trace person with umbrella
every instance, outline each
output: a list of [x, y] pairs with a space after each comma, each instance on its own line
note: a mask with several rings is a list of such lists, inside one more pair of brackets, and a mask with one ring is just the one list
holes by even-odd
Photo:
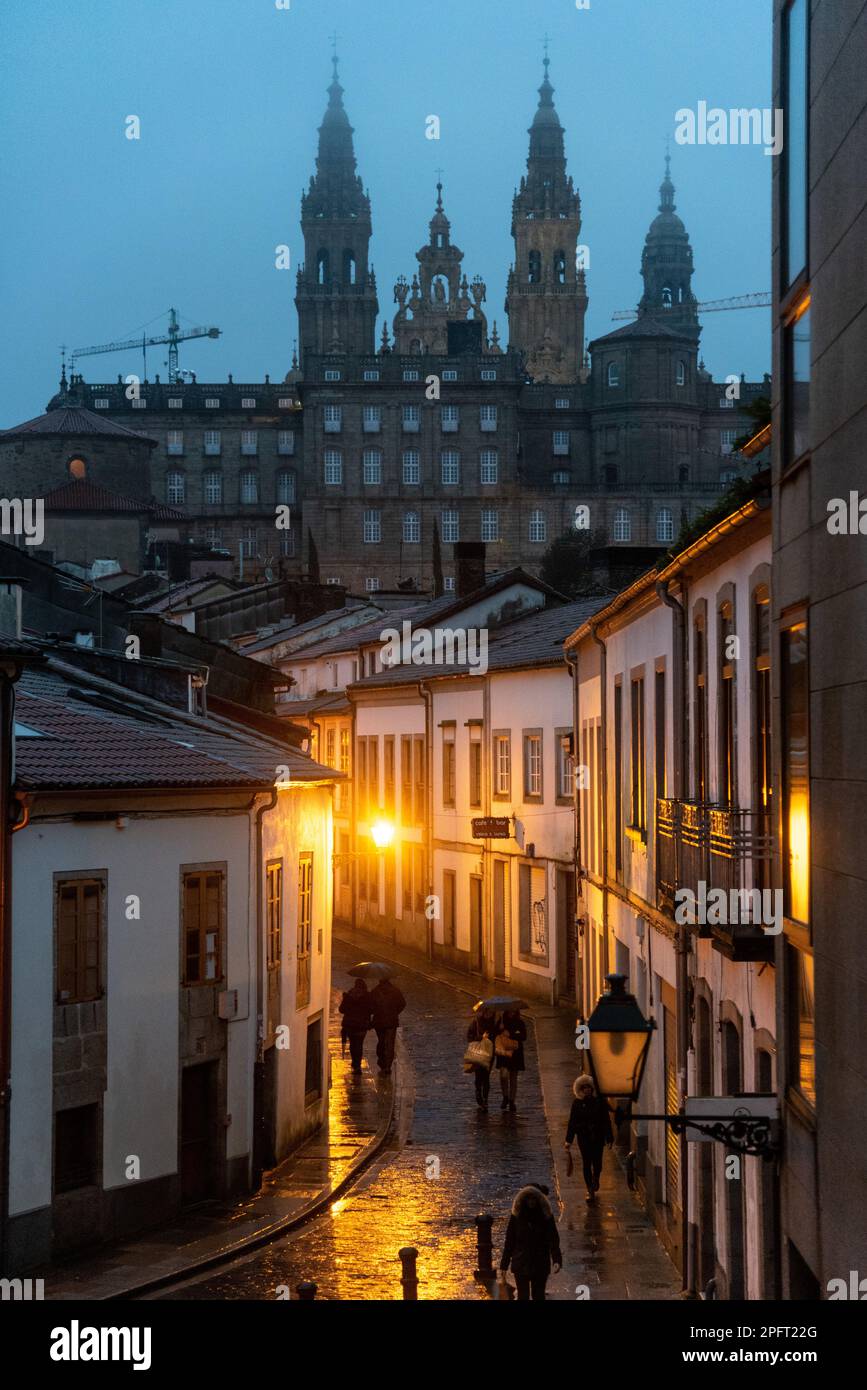
[[397, 1029], [399, 1025], [399, 1016], [406, 1006], [406, 1001], [401, 991], [391, 980], [392, 968], [381, 962], [364, 962], [351, 970], [349, 974], [362, 974], [366, 978], [376, 978], [378, 982], [368, 995], [372, 1025], [377, 1035], [377, 1060], [380, 1073], [389, 1076], [393, 1064]]
[[489, 1006], [487, 1001], [482, 1000], [474, 1006], [474, 1015], [467, 1032], [468, 1044], [479, 1044], [488, 1041], [489, 1047], [485, 1049], [475, 1049], [478, 1053], [484, 1052], [485, 1060], [474, 1061], [465, 1053], [465, 1068], [473, 1071], [476, 1103], [480, 1109], [487, 1110], [490, 1087], [490, 1076], [493, 1065], [495, 1040], [499, 1030], [499, 1026], [495, 1010]]
[[362, 1070], [363, 1050], [366, 1034], [371, 1025], [371, 1010], [370, 997], [364, 977], [357, 977], [351, 990], [343, 994], [339, 1009], [343, 1017], [342, 1031], [348, 1039], [349, 1043], [352, 1072], [358, 1075]]
[[495, 1060], [500, 1079], [502, 1096], [501, 1109], [515, 1113], [518, 1073], [525, 1069], [524, 1046], [527, 1036], [527, 1029], [520, 1012], [524, 1002], [516, 999], [504, 1002], [500, 1029], [495, 1040]]

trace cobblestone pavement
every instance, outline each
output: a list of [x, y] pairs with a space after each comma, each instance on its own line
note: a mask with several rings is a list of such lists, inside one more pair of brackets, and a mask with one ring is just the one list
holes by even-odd
[[[418, 1248], [419, 1299], [486, 1299], [488, 1291], [471, 1277], [476, 1263], [475, 1216], [481, 1211], [495, 1215], [494, 1240], [498, 1255], [512, 1195], [525, 1182], [536, 1181], [555, 1187], [532, 1032], [527, 1047], [527, 1070], [520, 1079], [517, 1114], [500, 1112], [498, 1081], [494, 1075], [489, 1112], [480, 1111], [475, 1104], [472, 1077], [463, 1073], [461, 1063], [471, 1006], [469, 995], [402, 969], [398, 978], [408, 1002], [401, 1034], [404, 1103], [389, 1144], [348, 1194], [308, 1226], [225, 1271], [164, 1295], [171, 1298], [256, 1299], [276, 1297], [276, 1288], [310, 1278], [318, 1285], [318, 1298], [356, 1300], [401, 1298], [399, 1248], [410, 1244]], [[350, 983], [342, 971], [358, 957], [357, 948], [334, 941], [334, 977], [339, 989]], [[351, 1086], [347, 1068], [332, 1040], [333, 1089]], [[375, 1064], [373, 1034], [366, 1044], [366, 1065]], [[427, 1177], [436, 1158], [440, 1177]]]

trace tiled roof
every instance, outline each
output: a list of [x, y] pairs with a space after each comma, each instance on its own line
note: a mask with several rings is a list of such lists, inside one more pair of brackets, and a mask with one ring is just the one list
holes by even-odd
[[622, 327], [594, 340], [590, 345], [592, 349], [594, 343], [607, 343], [623, 339], [650, 338], [689, 338], [692, 334], [667, 323], [650, 313], [643, 313], [634, 321], [626, 324]]
[[198, 594], [206, 591], [215, 585], [222, 583], [232, 587], [227, 580], [215, 575], [210, 575], [174, 584], [164, 593], [144, 606], [141, 611], [155, 613], [173, 610], [190, 602]]
[[[297, 636], [313, 631], [320, 626], [326, 626], [332, 622], [348, 616], [367, 606], [363, 603], [355, 603], [337, 609], [329, 610], [299, 624], [289, 617], [274, 625], [267, 631], [261, 631], [255, 634], [252, 640], [243, 643], [242, 650], [248, 652], [266, 649], [286, 640], [294, 640]], [[348, 628], [343, 631], [356, 631], [358, 628]], [[311, 650], [312, 644], [302, 649], [306, 651]]]
[[85, 479], [73, 479], [44, 494], [45, 509], [50, 512], [65, 511], [88, 512], [147, 513], [151, 512], [152, 504], [149, 500], [132, 498], [112, 491]]
[[51, 409], [39, 416], [6, 430], [0, 432], [0, 438], [8, 438], [25, 435], [100, 437], [106, 436], [155, 445], [157, 441], [144, 434], [103, 417], [82, 406], [65, 405]]
[[[487, 670], [523, 669], [565, 664], [563, 645], [575, 628], [610, 603], [614, 595], [610, 593], [536, 611], [498, 629], [491, 630], [488, 641]], [[399, 665], [365, 678], [348, 687], [354, 692], [386, 686], [416, 683], [420, 680], [477, 675], [476, 669], [471, 665], [441, 664], [437, 665]]]
[[351, 707], [343, 691], [302, 699], [281, 701], [276, 707], [276, 713], [282, 718], [288, 720], [306, 717], [312, 714], [335, 714], [348, 711]]
[[273, 786], [280, 766], [289, 767], [291, 780], [306, 781], [333, 780], [341, 776], [282, 742], [219, 718], [190, 716], [125, 688], [90, 675], [52, 658], [42, 667], [25, 670], [16, 688], [16, 722], [38, 735], [16, 738], [16, 784], [23, 790], [202, 788], [265, 788]]

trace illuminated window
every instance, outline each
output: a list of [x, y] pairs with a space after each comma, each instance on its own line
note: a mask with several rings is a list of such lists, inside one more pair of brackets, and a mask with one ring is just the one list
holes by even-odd
[[807, 628], [805, 620], [793, 624], [781, 634], [782, 746], [781, 750], [783, 851], [782, 856], [785, 913], [789, 918], [805, 924], [809, 923], [810, 871], [809, 814], [809, 737], [808, 733], [809, 701]]
[[73, 479], [82, 480], [86, 477], [87, 466], [85, 460], [80, 457], [75, 457], [68, 462], [68, 470], [70, 475]]

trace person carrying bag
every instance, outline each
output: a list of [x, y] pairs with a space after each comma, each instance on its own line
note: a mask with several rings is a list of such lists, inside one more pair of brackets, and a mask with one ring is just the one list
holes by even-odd
[[480, 1109], [486, 1110], [490, 1088], [490, 1075], [493, 1065], [495, 1053], [495, 1041], [499, 1032], [496, 1016], [493, 1012], [481, 1012], [472, 1021], [467, 1033], [468, 1044], [464, 1056], [464, 1067], [473, 1071], [476, 1102]]

